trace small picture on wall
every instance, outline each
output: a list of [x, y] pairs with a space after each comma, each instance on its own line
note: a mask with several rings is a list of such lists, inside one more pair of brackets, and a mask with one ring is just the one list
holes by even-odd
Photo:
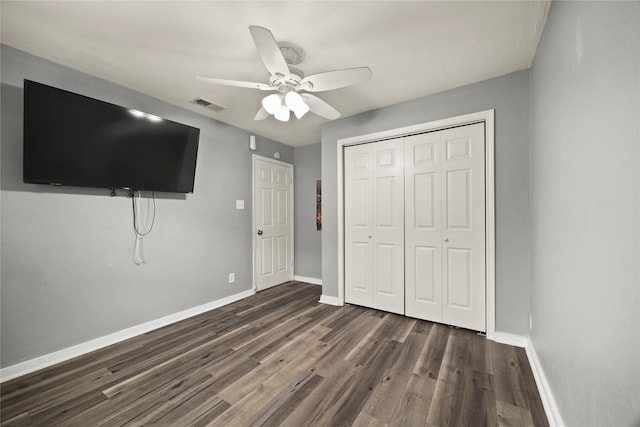
[[322, 231], [322, 225], [321, 202], [321, 180], [317, 180], [316, 185], [316, 226], [318, 231]]

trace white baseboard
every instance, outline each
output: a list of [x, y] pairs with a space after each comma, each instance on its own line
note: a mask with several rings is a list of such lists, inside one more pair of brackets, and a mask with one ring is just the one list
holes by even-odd
[[526, 348], [528, 344], [529, 338], [526, 336], [518, 335], [499, 331], [495, 331], [493, 335], [493, 341], [500, 343], [509, 345], [517, 347]]
[[529, 337], [527, 340], [526, 352], [537, 386], [550, 427], [564, 427], [564, 423], [561, 417], [556, 403], [536, 352], [533, 343]]
[[248, 297], [255, 294], [255, 290], [251, 289], [214, 301], [138, 325], [55, 352], [0, 369], [0, 383], [16, 378], [73, 358], [99, 349], [156, 329], [200, 314]]
[[344, 304], [340, 304], [339, 299], [336, 297], [324, 295], [321, 295], [319, 302], [325, 304], [336, 306], [341, 306]]
[[294, 275], [294, 280], [297, 281], [308, 283], [316, 285], [322, 285], [322, 279], [318, 278], [309, 277], [297, 275]]

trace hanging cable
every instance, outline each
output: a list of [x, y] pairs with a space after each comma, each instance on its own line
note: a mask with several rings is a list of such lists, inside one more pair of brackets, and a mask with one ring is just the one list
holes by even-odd
[[[134, 232], [138, 235], [145, 236], [149, 234], [152, 230], [154, 225], [155, 219], [156, 205], [155, 198], [155, 194], [152, 190], [152, 205], [153, 203], [152, 220], [151, 225], [147, 231], [140, 231], [140, 227], [138, 225], [138, 207], [136, 206], [135, 195], [135, 190], [131, 194], [133, 214], [133, 224]], [[141, 193], [142, 192], [138, 191], [138, 198], [140, 202], [142, 197]]]
[[[152, 191], [152, 205], [153, 207], [150, 225], [146, 231], [140, 231], [142, 227], [139, 224], [139, 220], [140, 216], [139, 212], [139, 208], [136, 204], [135, 190], [131, 190], [130, 195], [132, 201], [133, 223], [135, 238], [133, 250], [133, 260], [136, 265], [140, 265], [146, 263], [142, 253], [142, 239], [152, 231], [155, 221], [156, 208], [155, 193]], [[138, 193], [138, 204], [143, 199], [140, 190]]]

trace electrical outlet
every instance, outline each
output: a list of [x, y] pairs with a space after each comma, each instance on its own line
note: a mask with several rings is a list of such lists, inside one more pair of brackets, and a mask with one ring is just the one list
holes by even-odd
[[231, 272], [233, 273], [229, 273], [229, 283], [234, 283], [235, 281], [235, 273]]
[[531, 313], [529, 313], [529, 330], [532, 331], [533, 327], [533, 318]]

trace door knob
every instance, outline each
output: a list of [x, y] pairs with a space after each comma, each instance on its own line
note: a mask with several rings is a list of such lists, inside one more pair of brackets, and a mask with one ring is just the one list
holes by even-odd
[[444, 242], [449, 242], [449, 240], [450, 239], [446, 238], [445, 237]]
[[369, 233], [368, 238], [371, 239], [372, 235], [370, 234]]
[[258, 235], [262, 235], [263, 233], [263, 231], [262, 230], [258, 230], [257, 233]]

